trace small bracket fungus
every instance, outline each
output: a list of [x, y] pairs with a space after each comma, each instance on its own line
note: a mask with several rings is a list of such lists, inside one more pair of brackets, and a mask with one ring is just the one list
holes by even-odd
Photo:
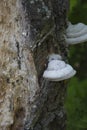
[[80, 23], [73, 25], [69, 22], [68, 27], [66, 30], [67, 34], [68, 32], [71, 33], [76, 33], [80, 31], [85, 28], [86, 25], [82, 23]]
[[51, 60], [62, 60], [62, 57], [59, 55], [54, 53], [48, 56], [48, 58], [49, 63]]
[[70, 65], [65, 63], [64, 61], [60, 60], [59, 60], [53, 59], [55, 60], [51, 60], [49, 61], [47, 69], [44, 71], [43, 76], [45, 78], [50, 81], [59, 81], [64, 80], [70, 78], [76, 74], [76, 72]]
[[87, 25], [86, 25], [82, 23], [80, 23], [73, 25], [70, 23], [69, 22], [68, 28], [66, 30], [66, 34], [65, 39], [67, 44], [73, 44], [71, 45], [81, 43], [83, 42], [86, 42], [87, 40]]

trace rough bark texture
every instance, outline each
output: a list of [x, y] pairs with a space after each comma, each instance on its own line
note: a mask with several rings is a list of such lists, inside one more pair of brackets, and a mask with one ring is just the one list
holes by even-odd
[[48, 54], [55, 53], [60, 53], [66, 61], [67, 57], [67, 46], [64, 39], [64, 33], [66, 25], [67, 20], [68, 0], [11, 0], [0, 0], [0, 130], [66, 130], [66, 114], [64, 108], [64, 102], [66, 91], [66, 84], [64, 81], [60, 82], [50, 82], [45, 80], [42, 76], [43, 72], [47, 65], [47, 58]]

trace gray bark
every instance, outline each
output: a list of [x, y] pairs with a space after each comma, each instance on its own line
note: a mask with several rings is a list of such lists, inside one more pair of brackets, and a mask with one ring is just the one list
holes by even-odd
[[66, 92], [66, 84], [64, 81], [58, 82], [51, 82], [43, 79], [42, 75], [47, 65], [47, 56], [52, 53], [60, 53], [65, 61], [67, 58], [67, 46], [65, 42], [64, 37], [65, 29], [67, 25], [67, 15], [69, 3], [68, 0], [28, 0], [2, 0], [0, 3], [0, 130], [66, 130], [66, 113], [64, 109], [64, 103]]

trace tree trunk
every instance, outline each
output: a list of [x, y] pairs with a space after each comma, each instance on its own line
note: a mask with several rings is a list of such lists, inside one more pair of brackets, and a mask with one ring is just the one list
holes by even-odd
[[1, 0], [0, 3], [0, 130], [66, 130], [66, 114], [64, 108], [64, 101], [66, 93], [66, 84], [64, 81], [58, 82], [51, 82], [46, 80], [42, 78], [43, 73], [46, 68], [47, 64], [47, 56], [51, 53], [60, 53], [65, 61], [67, 58], [67, 46], [64, 39], [64, 35], [65, 29], [67, 25], [67, 20], [68, 0], [11, 0]]

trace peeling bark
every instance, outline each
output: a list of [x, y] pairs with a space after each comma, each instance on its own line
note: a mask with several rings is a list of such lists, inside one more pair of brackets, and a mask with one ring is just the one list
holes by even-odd
[[64, 81], [60, 82], [50, 82], [45, 80], [42, 76], [43, 72], [47, 65], [47, 55], [53, 52], [61, 54], [66, 61], [67, 57], [67, 46], [64, 39], [64, 33], [67, 21], [68, 0], [53, 0], [49, 1], [45, 0], [28, 0], [2, 0], [0, 3], [0, 130], [66, 130], [66, 114], [64, 108], [64, 102], [66, 91], [66, 84]]

